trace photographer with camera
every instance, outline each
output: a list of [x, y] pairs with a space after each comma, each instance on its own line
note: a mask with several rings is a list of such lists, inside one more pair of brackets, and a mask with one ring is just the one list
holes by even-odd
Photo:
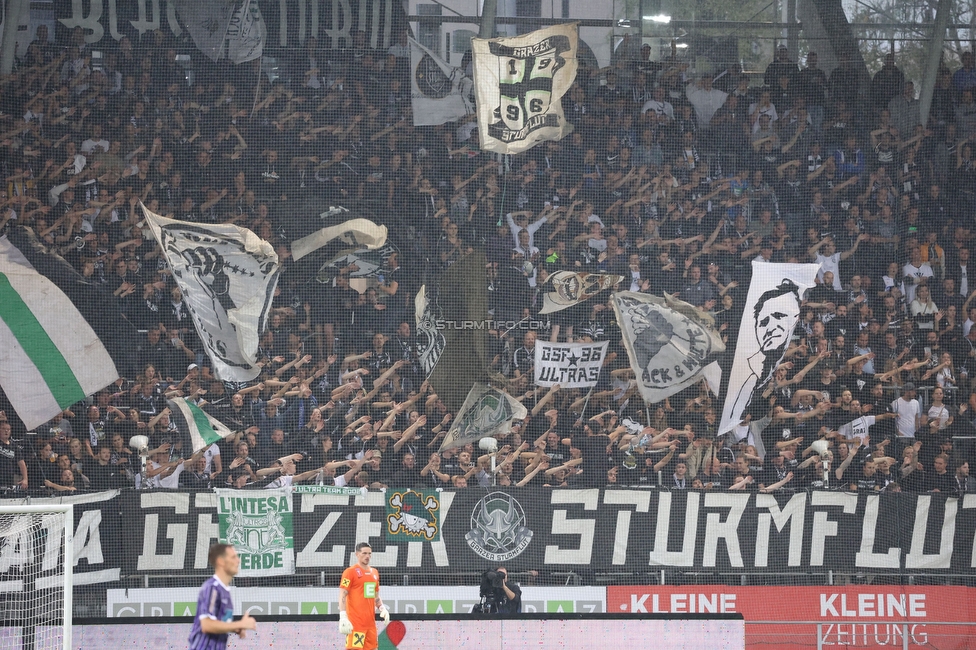
[[508, 577], [507, 568], [500, 567], [496, 570], [483, 572], [481, 579], [480, 592], [481, 602], [472, 609], [473, 613], [490, 614], [516, 614], [521, 613], [522, 606], [521, 597], [521, 588], [515, 583], [508, 583]]

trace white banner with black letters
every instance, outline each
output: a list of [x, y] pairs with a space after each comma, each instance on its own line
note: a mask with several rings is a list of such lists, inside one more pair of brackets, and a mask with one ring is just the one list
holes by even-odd
[[609, 343], [605, 341], [600, 343], [556, 343], [539, 341], [535, 345], [534, 380], [536, 385], [548, 387], [557, 384], [562, 388], [576, 388], [596, 386]]
[[264, 329], [280, 271], [278, 257], [272, 245], [245, 228], [232, 225], [204, 225], [169, 219], [155, 214], [142, 206], [147, 222], [161, 248], [186, 301], [197, 331], [219, 378], [225, 381], [250, 381], [260, 373], [260, 367], [256, 365], [259, 335]]
[[564, 116], [561, 103], [562, 98], [575, 81], [577, 70], [578, 24], [572, 23], [552, 26], [512, 38], [472, 39], [472, 48], [480, 141], [482, 150], [503, 153], [518, 153], [530, 148], [540, 141], [560, 139], [572, 132], [573, 126]]
[[[511, 570], [565, 571], [584, 566], [597, 573], [626, 571], [649, 575], [668, 567], [687, 571], [757, 572], [809, 574], [810, 570], [900, 574], [946, 572], [976, 576], [973, 544], [976, 531], [976, 494], [960, 498], [937, 493], [870, 494], [838, 491], [778, 491], [768, 494], [714, 490], [584, 489], [501, 488], [445, 490], [438, 495], [442, 529], [440, 542], [396, 542], [385, 539], [388, 495], [375, 490], [355, 495], [294, 494], [295, 571], [304, 574], [341, 570], [352, 562], [356, 544], [368, 538], [373, 547], [373, 565], [416, 576], [488, 569], [503, 564]], [[123, 575], [173, 575], [207, 571], [207, 551], [218, 535], [219, 501], [214, 492], [130, 492], [123, 493], [122, 504], [106, 503], [102, 512], [101, 547], [110, 566], [122, 566]], [[119, 528], [105, 528], [106, 521], [125, 521], [125, 536], [119, 539]], [[252, 585], [280, 585], [280, 578], [255, 578]], [[265, 496], [256, 489], [253, 499]]]
[[762, 396], [787, 349], [800, 315], [800, 303], [808, 289], [814, 286], [819, 264], [775, 264], [753, 261], [751, 280], [740, 328], [719, 430], [724, 433], [739, 424], [747, 414], [752, 414], [754, 421], [768, 415], [768, 402]]

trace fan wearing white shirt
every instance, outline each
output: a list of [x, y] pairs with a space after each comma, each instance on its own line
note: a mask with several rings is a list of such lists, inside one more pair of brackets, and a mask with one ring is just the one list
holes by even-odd
[[669, 122], [674, 120], [674, 112], [672, 104], [665, 99], [664, 91], [663, 87], [657, 86], [652, 92], [652, 98], [644, 103], [641, 110], [642, 114], [652, 111], [659, 116], [663, 115], [667, 116]]
[[322, 470], [322, 468], [316, 468], [300, 474], [296, 474], [296, 470], [295, 461], [303, 458], [303, 454], [293, 454], [279, 459], [275, 461], [272, 467], [258, 470], [257, 475], [260, 477], [278, 474], [277, 478], [274, 479], [264, 486], [264, 489], [272, 489], [284, 487], [289, 487], [295, 483], [299, 483], [303, 481], [318, 475]]
[[822, 283], [827, 272], [833, 272], [833, 287], [835, 291], [843, 291], [843, 283], [840, 276], [839, 261], [845, 261], [853, 255], [857, 250], [861, 241], [869, 237], [862, 233], [856, 238], [853, 246], [842, 253], [837, 253], [835, 243], [832, 236], [825, 237], [818, 243], [808, 248], [808, 256], [821, 266], [816, 276]]
[[710, 123], [712, 118], [725, 102], [728, 95], [724, 92], [712, 87], [712, 76], [706, 72], [701, 77], [699, 82], [689, 82], [685, 91], [688, 99], [694, 108], [700, 128], [706, 128]]
[[920, 248], [916, 247], [911, 249], [909, 262], [903, 266], [903, 272], [906, 294], [906, 300], [910, 305], [915, 299], [916, 289], [918, 285], [927, 283], [929, 278], [933, 278], [934, 274], [931, 267], [926, 263], [921, 260], [921, 253]]

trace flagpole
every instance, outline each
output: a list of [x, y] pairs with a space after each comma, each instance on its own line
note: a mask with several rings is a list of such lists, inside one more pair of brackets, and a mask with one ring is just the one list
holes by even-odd
[[505, 335], [516, 328], [520, 324], [530, 318], [529, 316], [523, 318], [518, 321], [510, 328], [504, 331], [500, 336], [500, 337]]
[[580, 415], [580, 419], [579, 417], [581, 423], [585, 423], [585, 412], [587, 408], [590, 397], [595, 387], [595, 385], [590, 388], [588, 393], [582, 409]]
[[483, 0], [483, 4], [480, 29], [479, 34], [480, 38], [490, 38], [494, 37], [495, 27], [495, 21], [497, 10], [497, 0]]

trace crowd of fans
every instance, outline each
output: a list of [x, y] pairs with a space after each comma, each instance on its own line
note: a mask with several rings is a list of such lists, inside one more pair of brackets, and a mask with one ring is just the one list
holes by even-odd
[[[968, 475], [976, 373], [976, 278], [967, 276], [976, 194], [974, 59], [965, 52], [959, 70], [940, 69], [927, 125], [922, 123], [916, 89], [890, 57], [865, 88], [851, 60], [825, 75], [811, 51], [800, 68], [781, 47], [761, 80], [737, 68], [692, 75], [681, 60], [650, 61], [649, 50], [600, 71], [583, 66], [562, 107], [576, 129], [569, 137], [505, 158], [480, 152], [475, 116], [438, 127], [412, 127], [406, 32], [389, 51], [371, 51], [359, 33], [351, 50], [321, 50], [314, 39], [278, 58], [280, 76], [272, 82], [253, 65], [196, 65], [192, 85], [176, 56], [183, 48], [159, 33], [138, 48], [125, 39], [95, 59], [79, 28], [55, 44], [41, 29], [0, 95], [0, 231], [25, 225], [115, 299], [125, 317], [144, 333], [119, 381], [27, 436], [11, 413], [0, 414], [0, 485], [27, 489], [269, 487], [304, 481], [360, 487], [590, 486], [631, 485], [730, 490], [976, 491]], [[657, 405], [642, 403], [606, 292], [550, 317], [537, 315], [547, 276], [558, 269], [621, 274], [620, 289], [660, 294], [666, 290], [712, 314], [728, 348], [720, 364], [729, 371], [753, 260], [819, 262], [818, 285], [805, 297], [798, 331], [767, 392], [768, 412], [718, 436], [721, 399], [698, 384]], [[238, 223], [274, 244], [284, 265], [268, 329], [260, 341], [261, 377], [245, 385], [222, 382], [213, 374], [184, 301], [153, 239], [141, 227], [140, 200], [156, 213], [205, 224]], [[490, 314], [534, 327], [490, 332], [491, 377], [526, 404], [531, 414], [502, 439], [494, 458], [470, 446], [436, 453], [454, 416], [432, 391], [419, 366], [412, 316], [418, 287], [476, 248], [486, 251]], [[323, 278], [299, 271], [287, 253], [297, 210], [309, 196], [356, 206], [389, 227], [394, 248], [377, 274], [356, 280], [354, 264]], [[539, 341], [610, 341], [611, 353], [593, 391], [533, 386], [534, 348]], [[192, 455], [170, 419], [166, 397], [192, 398], [239, 434]], [[135, 434], [148, 435], [151, 449], [145, 470], [127, 442]]]

